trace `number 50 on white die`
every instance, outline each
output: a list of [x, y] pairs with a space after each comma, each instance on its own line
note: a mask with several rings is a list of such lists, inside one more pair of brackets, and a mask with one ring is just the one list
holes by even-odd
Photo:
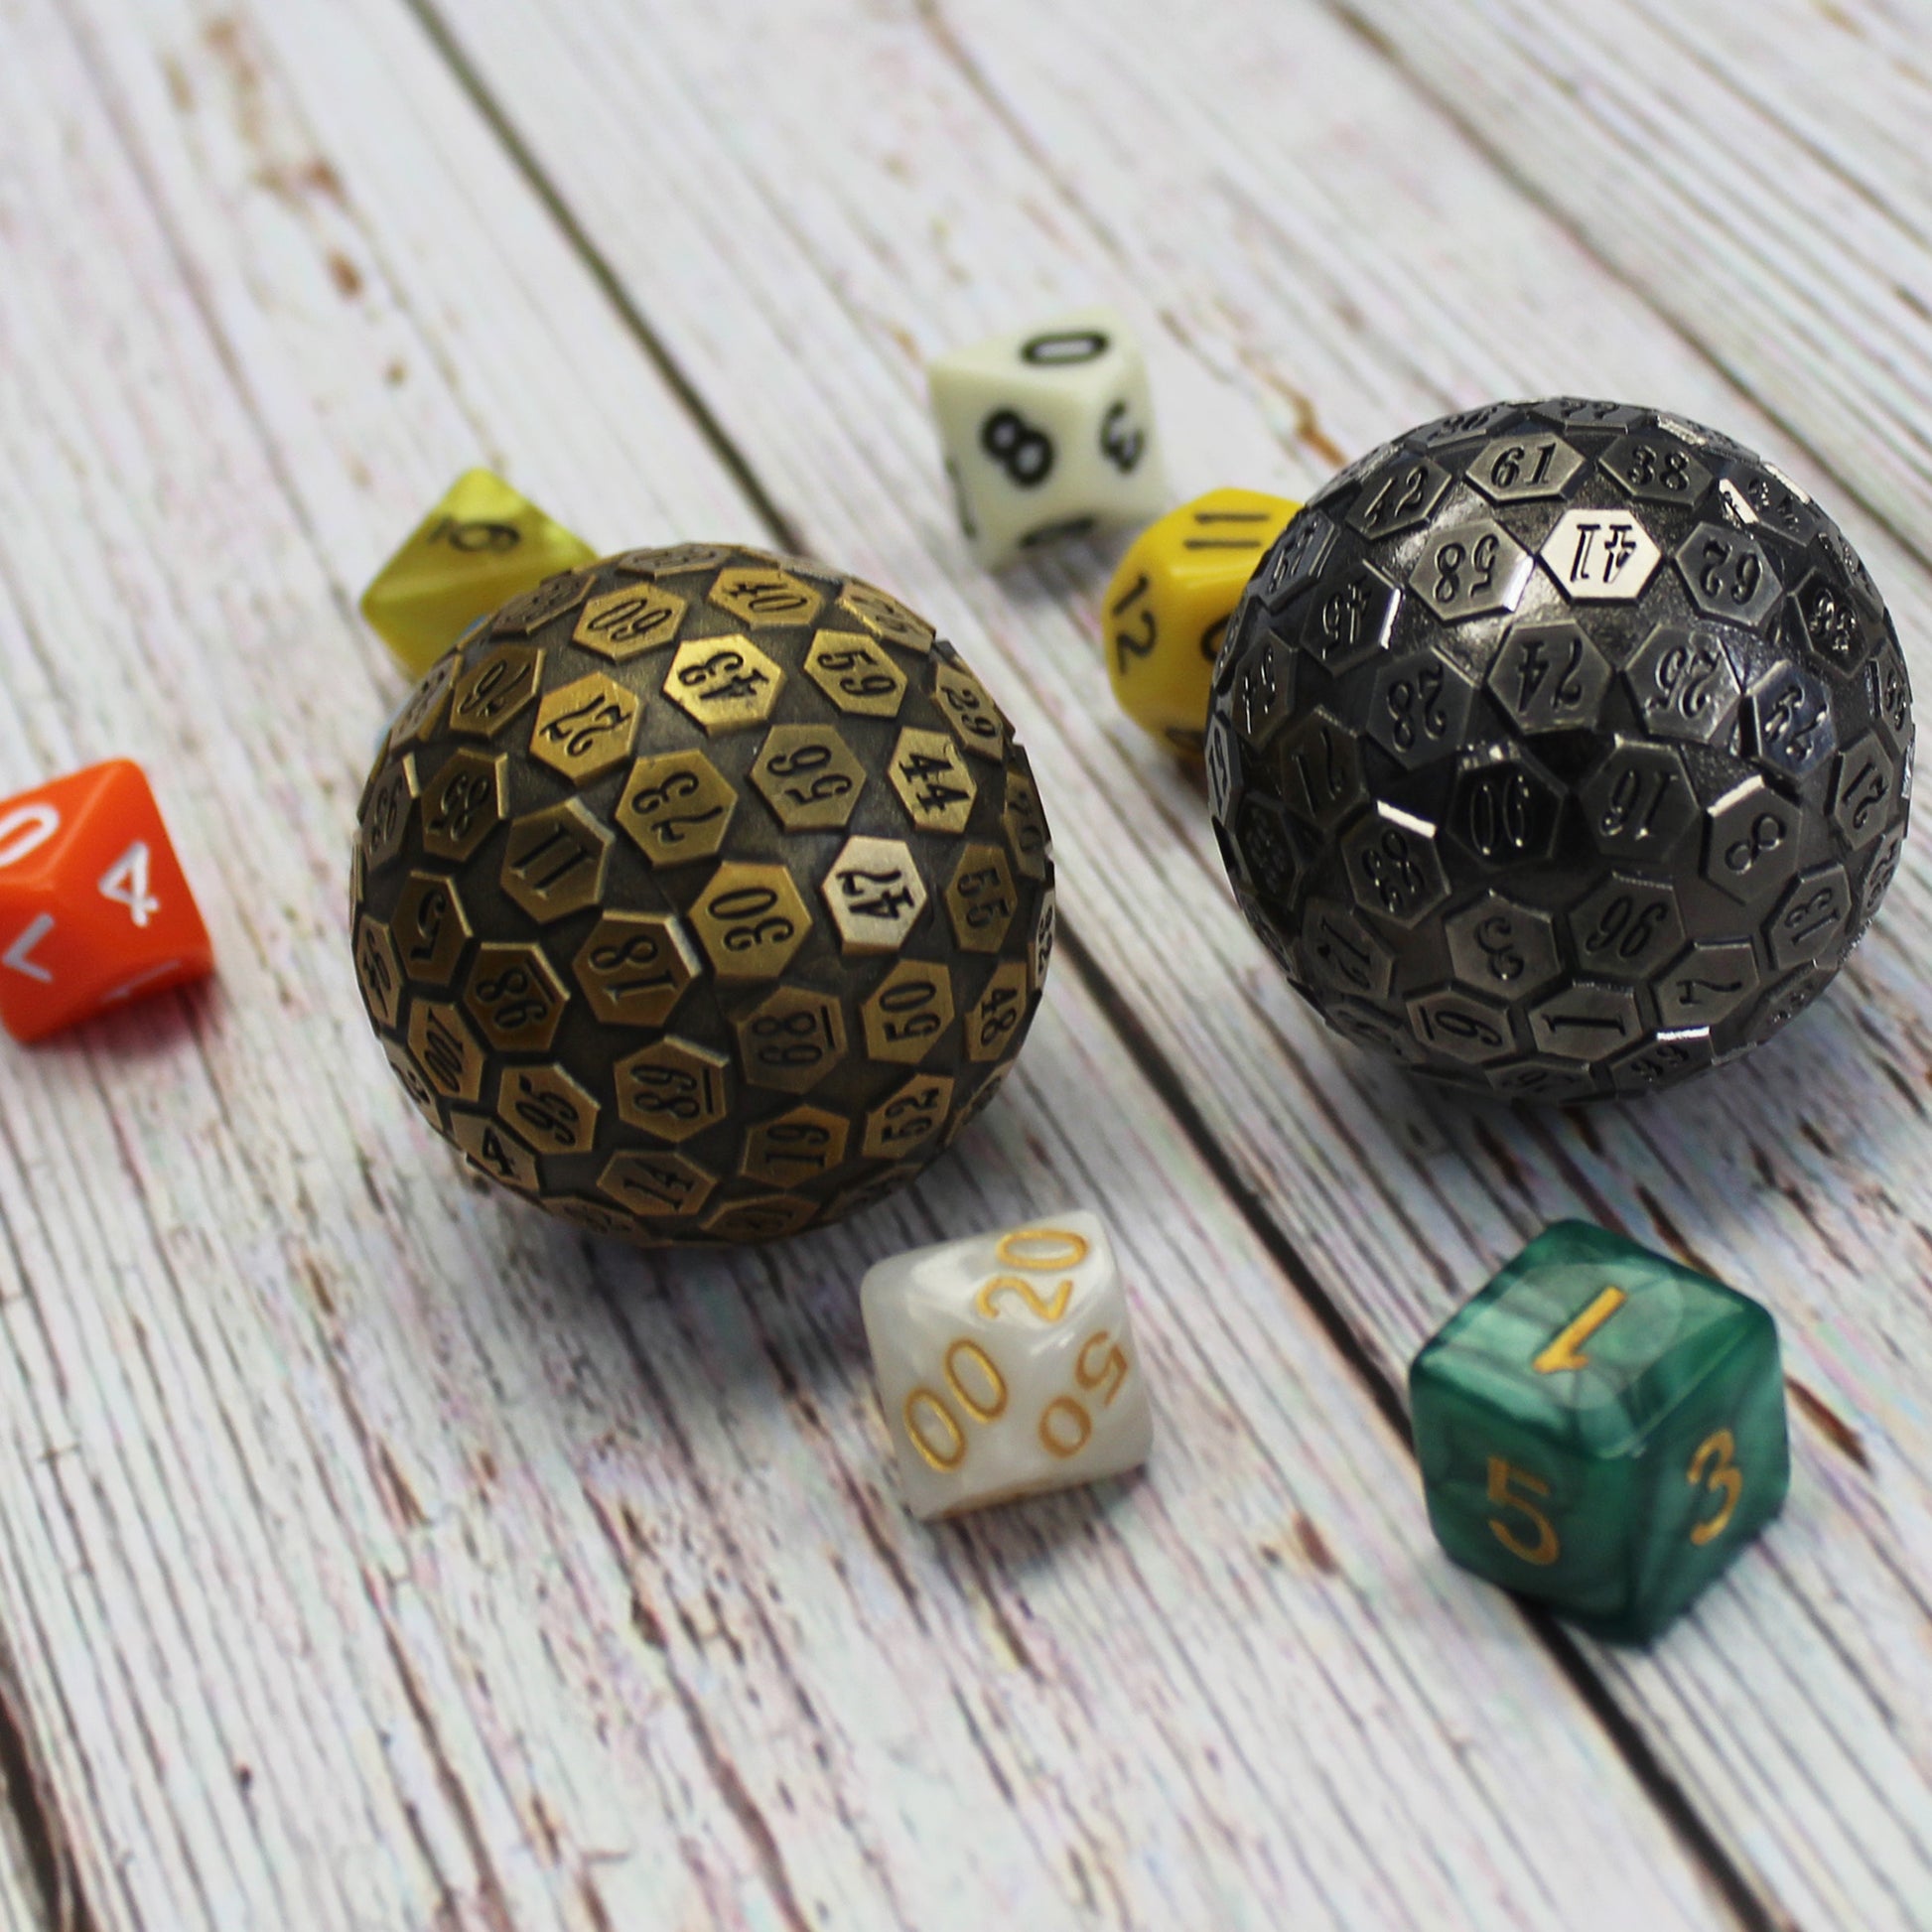
[[923, 1520], [1116, 1475], [1144, 1462], [1152, 1446], [1152, 1413], [1122, 1286], [1104, 1226], [1096, 1215], [1083, 1211], [895, 1256], [869, 1270], [861, 1289], [862, 1312], [907, 1506]]

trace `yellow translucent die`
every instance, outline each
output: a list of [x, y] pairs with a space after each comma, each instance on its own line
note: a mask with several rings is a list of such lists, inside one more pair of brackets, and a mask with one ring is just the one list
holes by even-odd
[[597, 560], [597, 553], [490, 472], [479, 469], [464, 475], [372, 581], [361, 599], [361, 612], [412, 679], [424, 675], [471, 623], [558, 572], [580, 568]]
[[1107, 667], [1117, 701], [1139, 725], [1181, 751], [1197, 753], [1201, 747], [1213, 667], [1226, 624], [1253, 571], [1301, 505], [1281, 497], [1239, 488], [1222, 488], [1196, 498], [1150, 525], [1129, 549], [1106, 592], [1102, 613]]

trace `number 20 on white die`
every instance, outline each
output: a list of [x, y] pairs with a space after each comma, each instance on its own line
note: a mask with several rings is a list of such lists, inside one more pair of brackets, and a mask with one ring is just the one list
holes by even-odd
[[1152, 1414], [1124, 1294], [1103, 1223], [1090, 1212], [1067, 1212], [1047, 1220], [899, 1255], [871, 1269], [862, 1287], [862, 1311], [906, 1503], [916, 1516], [929, 1519], [1118, 1474], [1145, 1461], [1152, 1445]]

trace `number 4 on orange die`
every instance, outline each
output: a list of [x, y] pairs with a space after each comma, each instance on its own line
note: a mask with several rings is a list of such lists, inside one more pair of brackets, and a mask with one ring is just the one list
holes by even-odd
[[16, 1040], [40, 1039], [104, 1010], [204, 977], [213, 968], [210, 943], [143, 771], [131, 761], [115, 760], [81, 770], [32, 792], [0, 802], [0, 1023]]

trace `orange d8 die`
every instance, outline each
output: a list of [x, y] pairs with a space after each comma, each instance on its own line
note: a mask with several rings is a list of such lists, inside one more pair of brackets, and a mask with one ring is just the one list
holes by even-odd
[[213, 968], [209, 938], [169, 840], [145, 773], [131, 761], [114, 759], [0, 803], [0, 1023], [17, 1040], [39, 1039], [112, 1006], [205, 976]]

